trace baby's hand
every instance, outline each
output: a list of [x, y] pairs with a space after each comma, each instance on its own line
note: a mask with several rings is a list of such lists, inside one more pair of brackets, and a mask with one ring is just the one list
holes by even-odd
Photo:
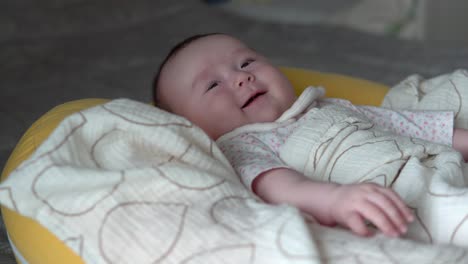
[[402, 200], [393, 190], [370, 183], [361, 183], [363, 184], [341, 185], [337, 186], [332, 192], [330, 198], [331, 205], [329, 214], [334, 221], [350, 229], [355, 233], [362, 236], [370, 236], [372, 233], [366, 224], [366, 219], [386, 235], [396, 237], [406, 233], [408, 224], [413, 221], [414, 217], [412, 213]]

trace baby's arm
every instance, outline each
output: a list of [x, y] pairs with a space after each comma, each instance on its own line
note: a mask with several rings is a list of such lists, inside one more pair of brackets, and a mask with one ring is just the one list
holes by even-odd
[[368, 236], [372, 234], [366, 225], [365, 219], [372, 223], [386, 235], [396, 237], [406, 232], [408, 223], [414, 219], [411, 212], [398, 195], [390, 189], [369, 183], [345, 185], [312, 181], [296, 171], [284, 168], [270, 170], [263, 173], [255, 179], [252, 185], [253, 191], [268, 203], [287, 203], [295, 206], [305, 213], [311, 215], [322, 224], [327, 225], [339, 224], [350, 229], [355, 233], [362, 236]]
[[455, 128], [454, 130], [453, 137], [453, 145], [452, 143], [453, 148], [461, 153], [465, 161], [468, 161], [468, 130], [459, 128]]

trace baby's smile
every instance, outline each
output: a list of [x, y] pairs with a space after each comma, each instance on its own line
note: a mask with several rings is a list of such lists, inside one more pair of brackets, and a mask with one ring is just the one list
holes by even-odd
[[241, 108], [243, 109], [250, 106], [250, 105], [260, 97], [266, 94], [268, 92], [264, 91], [259, 91], [255, 93], [254, 93], [244, 104]]

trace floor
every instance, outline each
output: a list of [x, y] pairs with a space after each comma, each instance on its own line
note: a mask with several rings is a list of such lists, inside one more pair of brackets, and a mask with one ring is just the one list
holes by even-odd
[[[369, 34], [343, 27], [326, 25], [296, 25], [261, 21], [228, 12], [215, 6], [206, 6], [202, 1], [138, 0], [110, 0], [92, 1], [88, 0], [36, 1], [30, 0], [14, 1], [0, 2], [0, 108], [0, 167], [4, 166], [12, 150], [25, 130], [38, 118], [54, 106], [71, 100], [94, 97], [103, 98], [117, 98], [126, 97], [146, 102], [150, 101], [152, 75], [170, 47], [182, 39], [195, 33], [214, 32], [225, 32], [237, 36], [268, 57], [278, 65], [300, 67], [349, 75], [392, 85], [412, 73], [430, 76], [460, 68], [468, 68], [468, 48], [455, 48], [422, 41], [410, 41]], [[0, 263], [13, 263], [11, 253], [6, 245], [4, 229], [0, 229]]]

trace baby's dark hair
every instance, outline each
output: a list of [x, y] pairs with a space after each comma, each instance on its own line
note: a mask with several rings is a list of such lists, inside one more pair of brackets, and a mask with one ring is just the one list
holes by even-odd
[[183, 40], [177, 44], [172, 48], [159, 66], [159, 67], [153, 79], [152, 87], [153, 97], [153, 101], [154, 105], [157, 105], [158, 100], [157, 95], [158, 83], [160, 78], [161, 72], [164, 67], [169, 60], [171, 58], [174, 56], [181, 50], [187, 46], [194, 41], [208, 36], [222, 34], [224, 33], [207, 33], [205, 34], [199, 34], [193, 35]]

